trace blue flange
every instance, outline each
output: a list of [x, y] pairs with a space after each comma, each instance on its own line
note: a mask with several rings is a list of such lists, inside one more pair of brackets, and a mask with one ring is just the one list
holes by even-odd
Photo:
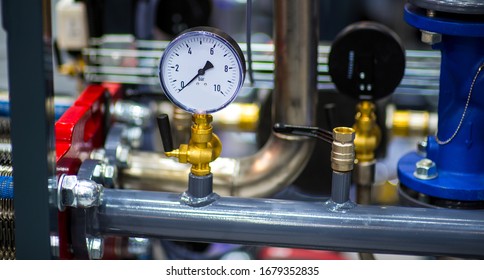
[[425, 10], [416, 7], [410, 4], [406, 4], [404, 10], [404, 18], [407, 23], [419, 29], [447, 35], [476, 37], [484, 37], [484, 22], [470, 22], [459, 20], [434, 17], [426, 17]]
[[414, 177], [415, 163], [424, 158], [413, 151], [401, 158], [398, 165], [398, 176], [401, 184], [418, 192], [431, 196], [450, 200], [471, 201], [484, 200], [484, 174], [476, 174], [454, 173], [439, 169], [437, 178], [429, 180], [421, 180]]
[[[479, 68], [484, 64], [484, 23], [476, 23], [428, 17], [420, 10], [407, 4], [405, 8], [405, 18], [408, 23], [420, 29], [442, 34], [442, 41], [432, 47], [440, 50], [442, 55], [438, 113], [439, 117], [438, 128], [438, 137], [441, 141], [440, 145], [434, 136], [428, 137], [427, 157], [436, 163], [439, 176], [431, 180], [422, 180], [412, 176], [415, 169], [415, 163], [422, 158], [413, 153], [402, 158], [399, 163], [398, 170], [400, 180], [406, 187], [431, 196], [448, 199], [471, 201], [484, 200], [484, 74], [484, 70], [475, 78]], [[462, 119], [472, 84], [475, 79], [471, 97], [464, 118]], [[450, 138], [453, 138], [445, 144], [441, 143]]]

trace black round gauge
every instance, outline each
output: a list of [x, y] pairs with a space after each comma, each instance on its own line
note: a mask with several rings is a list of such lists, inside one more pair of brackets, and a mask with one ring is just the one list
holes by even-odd
[[385, 26], [374, 22], [359, 22], [346, 27], [343, 31], [339, 33], [332, 45], [328, 60], [329, 72], [333, 82], [339, 91], [349, 96], [359, 100], [378, 100], [391, 94], [399, 84], [404, 74], [405, 64], [405, 52], [400, 40], [394, 32]]

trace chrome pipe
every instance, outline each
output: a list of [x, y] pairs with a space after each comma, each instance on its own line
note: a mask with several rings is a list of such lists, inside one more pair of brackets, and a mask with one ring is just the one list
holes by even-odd
[[273, 101], [273, 118], [276, 122], [295, 125], [310, 126], [314, 125], [316, 99], [317, 93], [317, 70], [319, 27], [318, 18], [318, 1], [310, 0], [297, 1], [289, 0], [274, 0], [275, 27], [274, 31], [275, 53], [275, 75], [274, 88], [275, 92]]
[[[272, 135], [267, 144], [253, 156], [237, 159], [227, 158], [219, 158], [210, 164], [213, 177], [213, 190], [219, 194], [225, 196], [260, 197], [272, 194], [282, 187], [286, 186], [296, 178], [308, 159], [313, 147], [312, 143], [305, 139], [295, 139], [287, 140]], [[181, 192], [185, 191], [187, 187], [187, 181], [190, 171], [190, 165], [181, 164], [159, 153], [136, 151], [131, 151], [128, 160], [129, 167], [121, 170], [121, 184], [124, 189]]]
[[[275, 50], [275, 72], [272, 114], [273, 123], [284, 123], [311, 126], [315, 125], [315, 110], [317, 102], [318, 13], [318, 0], [303, 0], [299, 1], [285, 0], [274, 0], [275, 26], [274, 30]], [[268, 195], [289, 184], [294, 181], [306, 165], [314, 146], [312, 140], [301, 137], [287, 137], [273, 133], [268, 141], [260, 151], [254, 155], [237, 160], [231, 196], [256, 197]]]
[[219, 198], [210, 204], [202, 207], [191, 207], [183, 201], [180, 194], [170, 193], [105, 189], [103, 202], [96, 215], [97, 222], [92, 233], [161, 238], [175, 240], [234, 243], [253, 245], [263, 244], [275, 246], [347, 251], [411, 254], [424, 255], [469, 256], [484, 256], [484, 213], [480, 211], [398, 207], [358, 206], [337, 211], [334, 203], [291, 201], [268, 199], [225, 197]]

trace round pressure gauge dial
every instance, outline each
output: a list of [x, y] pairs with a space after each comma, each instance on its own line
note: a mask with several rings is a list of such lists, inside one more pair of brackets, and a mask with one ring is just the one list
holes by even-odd
[[245, 76], [245, 60], [243, 54], [238, 45], [232, 38], [218, 29], [207, 27], [200, 27], [188, 30], [172, 41], [167, 47], [161, 58], [159, 69], [159, 74], [161, 85], [168, 99], [181, 108], [192, 113], [211, 113], [221, 110], [233, 101], [243, 84]]

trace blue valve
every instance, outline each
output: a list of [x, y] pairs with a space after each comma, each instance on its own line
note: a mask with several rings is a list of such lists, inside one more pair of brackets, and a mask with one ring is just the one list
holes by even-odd
[[398, 174], [401, 184], [408, 188], [426, 195], [443, 199], [462, 201], [484, 201], [484, 65], [484, 22], [475, 22], [446, 18], [426, 16], [425, 11], [408, 4], [405, 8], [405, 20], [411, 25], [419, 29], [442, 34], [441, 42], [434, 44], [433, 48], [441, 51], [441, 66], [438, 114], [439, 119], [437, 135], [428, 137], [427, 153], [426, 157], [435, 163], [438, 174], [435, 178], [423, 179], [414, 176], [416, 163], [424, 158], [416, 153], [410, 153], [401, 158], [398, 165]]

